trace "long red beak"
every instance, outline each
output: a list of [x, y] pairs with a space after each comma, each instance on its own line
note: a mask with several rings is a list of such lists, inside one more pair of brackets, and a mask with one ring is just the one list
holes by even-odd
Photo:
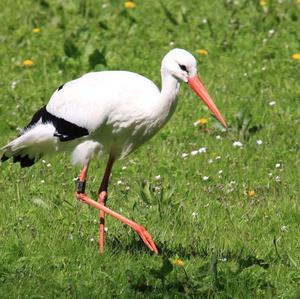
[[227, 125], [217, 107], [216, 106], [208, 93], [208, 92], [198, 76], [195, 76], [195, 77], [188, 79], [188, 83], [190, 86], [203, 101], [214, 114], [224, 127], [227, 128]]

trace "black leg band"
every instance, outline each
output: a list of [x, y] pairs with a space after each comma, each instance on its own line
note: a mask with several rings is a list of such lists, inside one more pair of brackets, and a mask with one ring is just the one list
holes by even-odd
[[85, 193], [86, 181], [80, 181], [79, 178], [76, 182], [76, 191], [79, 193]]

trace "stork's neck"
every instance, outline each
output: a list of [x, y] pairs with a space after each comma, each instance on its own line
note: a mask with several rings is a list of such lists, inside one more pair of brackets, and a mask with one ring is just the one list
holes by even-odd
[[161, 108], [165, 110], [165, 114], [166, 112], [170, 117], [172, 114], [175, 110], [177, 102], [177, 95], [179, 91], [180, 85], [177, 79], [173, 76], [167, 71], [163, 69], [161, 72], [162, 84], [160, 96], [160, 102]]

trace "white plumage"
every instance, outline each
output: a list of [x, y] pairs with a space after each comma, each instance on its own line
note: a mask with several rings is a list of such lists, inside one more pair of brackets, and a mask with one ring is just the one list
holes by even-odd
[[123, 71], [104, 71], [102, 72], [94, 72], [86, 74], [75, 80], [66, 83], [60, 91], [56, 91], [52, 96], [47, 106], [47, 110], [51, 113], [57, 116], [73, 122], [82, 127], [87, 128], [90, 132], [94, 132], [106, 123], [113, 124], [117, 127], [119, 125], [125, 127], [131, 124], [136, 117], [144, 119], [149, 111], [150, 106], [159, 95], [159, 90], [149, 79], [134, 73]]
[[[55, 92], [51, 98], [47, 106], [47, 111], [57, 116], [65, 119], [87, 129], [90, 133], [89, 137], [82, 138], [99, 142], [99, 147], [93, 147], [107, 153], [113, 152], [116, 159], [123, 157], [127, 155], [145, 141], [149, 139], [167, 120], [172, 108], [176, 103], [176, 94], [163, 102], [159, 90], [153, 82], [142, 76], [134, 73], [122, 71], [105, 71], [90, 73], [85, 75], [80, 78], [65, 84], [62, 90]], [[80, 163], [80, 159], [76, 158], [72, 160]], [[85, 151], [84, 147], [80, 147], [82, 151]], [[90, 152], [89, 146], [86, 150]]]
[[37, 124], [27, 129], [22, 132], [21, 136], [15, 139], [2, 148], [5, 153], [6, 157], [10, 157], [17, 153], [23, 153], [28, 155], [32, 157], [40, 158], [41, 154], [50, 153], [56, 150], [57, 146], [57, 139], [53, 137], [55, 132], [55, 127], [50, 123], [48, 124]]

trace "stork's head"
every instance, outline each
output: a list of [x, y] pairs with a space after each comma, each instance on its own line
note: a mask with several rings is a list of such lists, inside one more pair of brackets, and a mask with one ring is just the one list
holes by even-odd
[[209, 94], [204, 85], [197, 74], [197, 63], [195, 57], [190, 53], [183, 49], [173, 49], [165, 55], [163, 59], [161, 68], [162, 74], [168, 73], [174, 77], [178, 80], [188, 83], [190, 87], [194, 90], [199, 97], [208, 107], [214, 114], [224, 127], [228, 127], [227, 126], [221, 114], [211, 98]]
[[162, 63], [162, 70], [163, 72], [167, 72], [179, 80], [186, 82], [188, 82], [189, 77], [194, 77], [197, 73], [197, 64], [196, 60], [192, 54], [183, 49], [173, 49], [164, 56]]

